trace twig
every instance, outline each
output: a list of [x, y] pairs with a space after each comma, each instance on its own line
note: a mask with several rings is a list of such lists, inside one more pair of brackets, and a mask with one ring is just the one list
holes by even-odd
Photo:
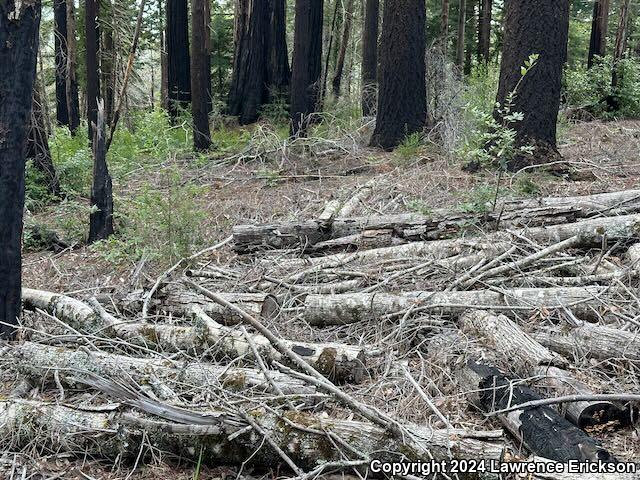
[[531, 401], [485, 414], [487, 416], [493, 416], [518, 410], [522, 410], [563, 403], [580, 402], [584, 401], [603, 402], [609, 401], [612, 402], [616, 401], [623, 402], [640, 402], [640, 395], [634, 394], [577, 394], [575, 395], [570, 395]]

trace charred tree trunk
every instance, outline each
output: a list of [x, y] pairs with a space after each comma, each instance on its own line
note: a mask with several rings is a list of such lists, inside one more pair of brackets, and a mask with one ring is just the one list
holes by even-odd
[[622, 0], [620, 6], [619, 21], [616, 35], [612, 74], [612, 80], [611, 85], [613, 90], [609, 105], [612, 110], [617, 110], [619, 107], [619, 100], [616, 91], [620, 82], [621, 73], [619, 70], [619, 63], [624, 57], [626, 53], [628, 42], [630, 11], [630, 0]]
[[425, 77], [426, 73], [425, 58], [426, 41], [425, 34], [426, 13], [424, 0], [387, 0], [384, 5], [382, 37], [380, 42], [379, 91], [376, 128], [371, 141], [371, 146], [379, 146], [385, 149], [394, 149], [406, 136], [422, 130], [427, 119]]
[[267, 52], [268, 56], [267, 67], [267, 85], [269, 90], [269, 94], [286, 94], [290, 85], [291, 72], [289, 64], [287, 43], [286, 36], [286, 0], [269, 0], [269, 28], [267, 34]]
[[14, 0], [0, 1], [0, 71], [4, 72], [0, 76], [0, 149], [0, 219], [2, 226], [0, 233], [0, 323], [0, 337], [10, 339], [14, 334], [21, 307], [21, 252], [22, 222], [24, 203], [24, 186], [25, 154], [32, 103], [32, 98], [37, 59], [41, 5], [39, 1], [29, 2], [21, 2]]
[[55, 80], [56, 102], [56, 117], [58, 125], [64, 125], [69, 126], [69, 119], [68, 108], [66, 99], [67, 59], [67, 27], [66, 0], [54, 0], [54, 24], [55, 56]]
[[464, 63], [465, 57], [466, 21], [466, 0], [459, 0], [458, 19], [457, 43], [456, 62], [456, 66], [462, 67]]
[[192, 0], [192, 18], [191, 41], [192, 50], [191, 61], [191, 102], [192, 106], [194, 146], [195, 150], [207, 150], [211, 144], [209, 121], [209, 100], [211, 88], [211, 81], [209, 47], [209, 27], [210, 19], [209, 0]]
[[234, 116], [238, 116], [240, 125], [252, 124], [258, 119], [260, 107], [267, 101], [268, 95], [266, 74], [268, 60], [266, 46], [268, 23], [268, 6], [265, 0], [236, 0], [235, 9], [233, 73], [229, 98], [229, 113]]
[[98, 62], [99, 56], [99, 26], [98, 22], [99, 8], [99, 0], [86, 0], [85, 11], [85, 40], [86, 46], [85, 51], [87, 108], [88, 127], [89, 141], [93, 142], [95, 135], [95, 127], [97, 124], [97, 107], [100, 94], [100, 89], [99, 66]]
[[475, 32], [477, 31], [476, 2], [473, 0], [466, 0], [466, 20], [469, 24], [465, 31], [465, 50], [464, 73], [466, 75], [470, 75], [472, 70], [473, 63], [472, 65], [473, 52], [475, 49]]
[[167, 0], [166, 16], [167, 20], [166, 34], [167, 64], [167, 81], [169, 113], [174, 120], [181, 108], [186, 108], [191, 99], [190, 60], [188, 30], [188, 11], [187, 0]]
[[347, 0], [344, 9], [344, 16], [343, 31], [340, 50], [336, 65], [334, 76], [332, 80], [332, 86], [333, 92], [336, 97], [340, 96], [341, 85], [347, 51], [353, 21], [354, 9], [354, 0]]
[[76, 27], [74, 4], [72, 0], [66, 0], [66, 14], [67, 36], [66, 40], [67, 48], [65, 95], [69, 122], [68, 127], [74, 136], [80, 124], [80, 109], [78, 95], [78, 85], [76, 75], [76, 60], [77, 56]]
[[366, 0], [364, 24], [363, 28], [362, 51], [362, 103], [363, 115], [367, 117], [375, 115], [377, 100], [377, 64], [379, 17], [379, 0]]
[[[509, 95], [517, 88], [511, 112], [521, 112], [525, 119], [515, 124], [516, 136], [516, 147], [531, 146], [535, 148], [533, 154], [517, 153], [509, 163], [509, 169], [516, 170], [529, 165], [561, 158], [556, 145], [556, 125], [560, 102], [562, 71], [566, 59], [569, 23], [569, 0], [563, 0], [513, 0], [505, 3], [505, 34], [497, 102], [504, 106]], [[520, 69], [531, 55], [540, 53], [539, 63], [523, 78]]]
[[101, 99], [97, 105], [95, 130], [95, 136], [93, 140], [93, 155], [94, 159], [93, 168], [93, 180], [91, 192], [91, 202], [92, 210], [90, 216], [90, 228], [88, 242], [93, 243], [97, 241], [104, 240], [114, 233], [113, 224], [113, 208], [112, 181], [108, 169], [106, 158], [107, 149], [106, 144], [106, 130], [104, 106]]
[[490, 48], [491, 26], [492, 14], [493, 0], [480, 0], [480, 8], [478, 28], [478, 63], [486, 65], [489, 61], [490, 57]]
[[322, 52], [323, 16], [324, 0], [297, 0], [295, 6], [296, 11], [294, 33], [294, 47], [292, 64], [291, 99], [290, 115], [292, 136], [304, 135], [309, 124], [311, 115], [316, 111], [320, 90], [320, 84], [322, 68]]
[[34, 88], [30, 128], [27, 151], [27, 158], [33, 159], [34, 165], [44, 176], [46, 180], [49, 193], [55, 196], [59, 196], [61, 194], [59, 180], [54, 167], [48, 142], [40, 93], [38, 88]]
[[594, 63], [595, 56], [604, 57], [606, 53], [609, 10], [610, 0], [596, 0], [594, 4], [592, 25], [588, 58], [587, 68], [591, 68]]

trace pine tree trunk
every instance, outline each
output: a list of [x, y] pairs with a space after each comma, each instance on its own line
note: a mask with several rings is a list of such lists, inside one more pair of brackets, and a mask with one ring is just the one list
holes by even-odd
[[485, 65], [489, 62], [490, 56], [490, 47], [491, 27], [493, 0], [480, 0], [480, 8], [478, 30], [478, 62]]
[[[535, 149], [533, 154], [518, 153], [509, 162], [509, 168], [516, 170], [531, 164], [546, 163], [560, 158], [556, 143], [556, 125], [560, 101], [562, 70], [566, 59], [569, 22], [569, 0], [511, 0], [505, 4], [505, 32], [497, 102], [504, 106], [507, 97], [520, 82], [511, 112], [521, 112], [525, 118], [513, 126], [516, 131], [516, 147], [531, 146]], [[529, 55], [540, 53], [538, 63], [523, 79], [521, 69]]]
[[610, 0], [595, 0], [594, 4], [592, 24], [587, 68], [591, 68], [594, 63], [595, 56], [604, 57], [606, 54], [608, 24]]
[[268, 23], [268, 6], [265, 0], [235, 0], [234, 51], [233, 70], [229, 100], [229, 114], [237, 116], [241, 125], [253, 123], [258, 119], [260, 107], [267, 101], [268, 96], [266, 75], [268, 62], [266, 46]]
[[66, 0], [67, 30], [67, 36], [66, 40], [67, 46], [67, 56], [65, 93], [69, 122], [69, 129], [74, 136], [80, 124], [80, 110], [78, 94], [78, 85], [76, 75], [77, 54], [76, 27], [74, 4], [72, 0]]
[[100, 39], [98, 18], [99, 12], [99, 0], [86, 0], [85, 9], [85, 52], [86, 82], [88, 133], [90, 142], [93, 142], [95, 135], [95, 127], [97, 123], [97, 107], [100, 94], [99, 63], [98, 65], [99, 53], [99, 37]]
[[316, 111], [320, 90], [320, 84], [322, 68], [323, 0], [296, 0], [295, 7], [296, 11], [294, 33], [294, 45], [292, 65], [290, 117], [291, 121], [291, 133], [295, 136], [305, 134], [310, 121], [310, 115]]
[[46, 180], [49, 193], [55, 196], [59, 196], [61, 192], [60, 187], [59, 180], [53, 163], [46, 130], [40, 92], [39, 88], [34, 88], [33, 95], [31, 119], [27, 150], [27, 159], [33, 159], [33, 164], [44, 176]]
[[473, 0], [466, 0], [466, 20], [469, 24], [465, 31], [465, 50], [464, 73], [466, 75], [470, 75], [473, 67], [472, 57], [472, 53], [475, 49], [475, 33], [477, 30], [476, 4], [477, 2]]
[[291, 72], [289, 64], [288, 51], [286, 35], [286, 0], [268, 0], [269, 16], [269, 29], [267, 35], [267, 52], [268, 56], [266, 80], [269, 94], [286, 94], [290, 85]]
[[0, 72], [0, 99], [0, 138], [0, 221], [2, 225], [0, 232], [0, 323], [0, 337], [7, 339], [13, 337], [15, 330], [12, 326], [17, 324], [21, 308], [21, 244], [24, 201], [24, 186], [25, 154], [32, 103], [32, 96], [35, 77], [39, 37], [38, 33], [41, 14], [41, 5], [39, 1], [29, 2], [20, 2], [16, 0], [6, 0], [0, 3]]
[[66, 0], [54, 0], [54, 16], [55, 80], [56, 104], [56, 120], [59, 125], [69, 126], [69, 117], [66, 96], [66, 88], [67, 50], [67, 27]]
[[194, 149], [199, 150], [207, 150], [211, 144], [209, 121], [209, 108], [211, 85], [211, 76], [209, 46], [210, 41], [209, 30], [210, 19], [209, 0], [192, 0], [191, 57], [191, 98], [193, 125]]
[[418, 132], [424, 128], [427, 116], [426, 99], [426, 79], [425, 52], [426, 48], [425, 27], [426, 16], [424, 0], [386, 0], [384, 4], [383, 25], [379, 53], [380, 57], [378, 77], [379, 85], [379, 92], [376, 127], [371, 142], [371, 146], [379, 146], [385, 149], [393, 149], [408, 135]]
[[167, 0], [166, 16], [167, 20], [166, 35], [167, 67], [168, 110], [172, 120], [176, 118], [180, 109], [186, 108], [191, 99], [190, 61], [187, 0]]
[[377, 65], [379, 18], [379, 0], [366, 0], [364, 25], [363, 27], [362, 52], [362, 103], [363, 115], [367, 117], [375, 115], [377, 100]]
[[466, 21], [466, 15], [467, 11], [466, 4], [466, 0], [459, 0], [458, 19], [457, 43], [456, 62], [456, 66], [462, 67], [464, 63], [465, 59]]
[[622, 0], [620, 4], [620, 8], [618, 28], [616, 34], [612, 74], [612, 80], [611, 84], [613, 92], [612, 97], [611, 106], [613, 110], [617, 110], [619, 107], [619, 101], [616, 90], [617, 90], [620, 80], [621, 74], [619, 70], [619, 63], [625, 56], [627, 50], [629, 30], [630, 8], [630, 0]]
[[103, 102], [101, 99], [97, 105], [95, 131], [92, 148], [93, 152], [93, 180], [91, 192], [91, 204], [92, 210], [90, 214], [90, 227], [88, 241], [90, 243], [106, 239], [114, 233], [113, 224], [113, 208], [112, 181], [108, 169], [106, 158], [107, 149], [106, 146], [106, 130], [105, 115]]
[[341, 42], [341, 46], [332, 83], [333, 92], [336, 97], [340, 96], [342, 78], [349, 40], [353, 21], [354, 9], [354, 0], [347, 0], [344, 9], [344, 14], [343, 33]]

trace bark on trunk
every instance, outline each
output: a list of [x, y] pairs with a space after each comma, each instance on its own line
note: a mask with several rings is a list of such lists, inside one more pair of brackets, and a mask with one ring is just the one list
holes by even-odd
[[56, 103], [56, 118], [59, 125], [69, 126], [69, 116], [66, 98], [67, 64], [67, 27], [66, 0], [54, 0], [54, 30], [55, 68], [55, 81]]
[[479, 0], [480, 4], [478, 28], [478, 63], [486, 65], [490, 59], [490, 49], [491, 27], [493, 3], [493, 0]]
[[[509, 95], [517, 89], [511, 112], [521, 112], [524, 116], [522, 121], [517, 122], [512, 126], [516, 131], [516, 147], [530, 146], [535, 148], [532, 154], [521, 152], [516, 154], [509, 160], [508, 167], [513, 170], [518, 170], [526, 166], [539, 163], [545, 163], [561, 158], [556, 146], [556, 127], [560, 100], [562, 72], [566, 60], [569, 24], [569, 0], [514, 0], [505, 3], [505, 32], [497, 102], [504, 106]], [[540, 54], [539, 60], [534, 68], [522, 78], [521, 68], [532, 54]], [[495, 116], [500, 123], [504, 121], [496, 110]]]
[[366, 0], [364, 23], [363, 27], [362, 50], [362, 104], [363, 116], [368, 117], [376, 115], [377, 107], [377, 92], [378, 88], [377, 77], [377, 63], [379, 19], [379, 0]]
[[180, 109], [185, 109], [191, 100], [190, 59], [189, 44], [188, 11], [187, 0], [167, 0], [166, 15], [167, 81], [169, 108], [169, 114], [173, 120], [177, 117]]
[[442, 315], [458, 315], [470, 309], [485, 310], [499, 310], [505, 313], [518, 312], [532, 313], [540, 309], [553, 310], [570, 309], [578, 314], [587, 316], [596, 308], [615, 298], [616, 292], [608, 287], [592, 286], [579, 288], [554, 288], [542, 289], [528, 288], [504, 290], [500, 292], [489, 290], [484, 290], [453, 292], [408, 292], [398, 295], [383, 293], [358, 293], [334, 295], [307, 295], [304, 304], [304, 318], [307, 323], [313, 326], [342, 325], [368, 320], [380, 320], [383, 316], [401, 315], [409, 311], [422, 312], [426, 311]]
[[269, 28], [267, 34], [267, 51], [268, 57], [266, 79], [270, 101], [272, 97], [288, 93], [291, 76], [291, 72], [289, 64], [288, 49], [286, 35], [287, 20], [286, 15], [286, 0], [268, 0], [269, 18]]
[[297, 0], [295, 4], [296, 13], [295, 18], [294, 45], [292, 65], [290, 118], [291, 118], [291, 132], [293, 136], [305, 135], [307, 129], [311, 120], [310, 116], [316, 111], [321, 87], [322, 57], [323, 0]]
[[620, 3], [620, 9], [618, 27], [616, 34], [612, 73], [612, 80], [611, 84], [613, 92], [609, 101], [610, 106], [614, 111], [619, 108], [620, 102], [616, 90], [619, 86], [621, 74], [619, 70], [619, 62], [625, 57], [628, 43], [630, 12], [630, 0], [622, 0]]
[[99, 13], [99, 0], [87, 0], [85, 7], [85, 53], [87, 109], [88, 129], [89, 142], [93, 142], [97, 134], [95, 130], [98, 122], [98, 104], [100, 93], [99, 64], [98, 65], [99, 53], [99, 38], [100, 38], [98, 17]]
[[384, 3], [382, 35], [380, 42], [380, 60], [378, 76], [379, 86], [376, 127], [370, 143], [388, 150], [395, 148], [409, 135], [422, 131], [427, 120], [426, 93], [426, 76], [425, 56], [426, 46], [425, 29], [426, 13], [424, 0], [388, 0]]
[[466, 0], [459, 0], [458, 5], [458, 22], [457, 41], [456, 64], [458, 67], [462, 67], [464, 63], [465, 57], [466, 29], [466, 15], [467, 11]]
[[0, 337], [7, 339], [13, 337], [20, 312], [21, 272], [21, 242], [23, 222], [25, 157], [32, 104], [39, 38], [38, 33], [41, 15], [41, 5], [39, 1], [25, 3], [14, 0], [0, 1], [0, 85], [0, 170], [0, 221], [2, 225], [0, 232], [0, 323]]
[[93, 143], [93, 170], [91, 196], [91, 208], [88, 242], [91, 243], [106, 239], [114, 233], [113, 222], [113, 205], [112, 180], [110, 176], [106, 159], [107, 150], [106, 141], [106, 128], [104, 107], [102, 101], [99, 101], [97, 109], [97, 121]]
[[80, 110], [78, 94], [78, 84], [76, 76], [77, 55], [76, 26], [74, 2], [70, 0], [66, 0], [67, 30], [67, 39], [66, 37], [67, 51], [66, 78], [65, 91], [68, 115], [70, 132], [75, 135], [80, 124]]
[[33, 159], [33, 165], [43, 174], [47, 184], [47, 188], [50, 194], [58, 197], [61, 193], [59, 180], [53, 162], [49, 146], [40, 94], [39, 88], [34, 88], [32, 109], [30, 127], [27, 150], [27, 158]]
[[209, 48], [210, 38], [210, 11], [209, 0], [192, 0], [191, 57], [191, 97], [194, 145], [195, 150], [207, 150], [211, 145], [211, 139], [209, 121], [209, 109], [211, 86], [211, 74]]
[[442, 47], [442, 51], [445, 56], [448, 49], [449, 27], [450, 4], [450, 0], [441, 0], [440, 32], [440, 40]]
[[[525, 410], [518, 410], [497, 416], [516, 439], [522, 442], [527, 449], [534, 454], [552, 460], [565, 463], [569, 461], [616, 462], [615, 458], [607, 451], [598, 445], [591, 437], [564, 418], [555, 410], [549, 407], [538, 407]], [[486, 413], [498, 410], [529, 401], [542, 398], [531, 389], [507, 377], [496, 368], [470, 361], [461, 374], [462, 380], [469, 391], [473, 391], [469, 399], [475, 407]]]
[[476, 8], [477, 2], [474, 0], [466, 0], [466, 18], [468, 23], [465, 34], [465, 50], [464, 75], [470, 75], [472, 71], [474, 54], [477, 50], [476, 45], [477, 21]]
[[332, 80], [332, 84], [333, 94], [337, 97], [339, 97], [341, 92], [341, 85], [347, 50], [351, 33], [354, 13], [354, 0], [346, 0], [343, 13], [344, 17], [341, 45], [336, 65], [334, 76]]
[[590, 42], [588, 56], [587, 68], [591, 68], [593, 66], [595, 57], [605, 57], [606, 52], [609, 12], [610, 0], [595, 0], [594, 4], [592, 24]]

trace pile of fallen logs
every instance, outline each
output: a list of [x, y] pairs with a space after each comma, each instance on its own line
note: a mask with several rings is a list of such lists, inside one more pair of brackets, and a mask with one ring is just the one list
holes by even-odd
[[[640, 364], [640, 190], [586, 196], [500, 201], [493, 210], [478, 215], [439, 209], [429, 213], [364, 217], [350, 216], [374, 188], [370, 182], [345, 202], [330, 202], [316, 220], [234, 227], [232, 248], [239, 255], [228, 264], [199, 263], [194, 257], [163, 275], [150, 291], [105, 295], [84, 299], [24, 288], [25, 317], [17, 342], [2, 346], [3, 367], [13, 375], [12, 391], [0, 401], [0, 437], [6, 451], [64, 452], [135, 463], [157, 451], [207, 464], [250, 465], [259, 473], [279, 465], [280, 474], [306, 479], [333, 472], [365, 474], [373, 460], [405, 462], [481, 458], [505, 463], [578, 461], [620, 465], [637, 458], [640, 448], [622, 452], [610, 438], [634, 437], [640, 403], [637, 369]], [[639, 478], [633, 474], [593, 474], [551, 473], [541, 467], [528, 478]]]

